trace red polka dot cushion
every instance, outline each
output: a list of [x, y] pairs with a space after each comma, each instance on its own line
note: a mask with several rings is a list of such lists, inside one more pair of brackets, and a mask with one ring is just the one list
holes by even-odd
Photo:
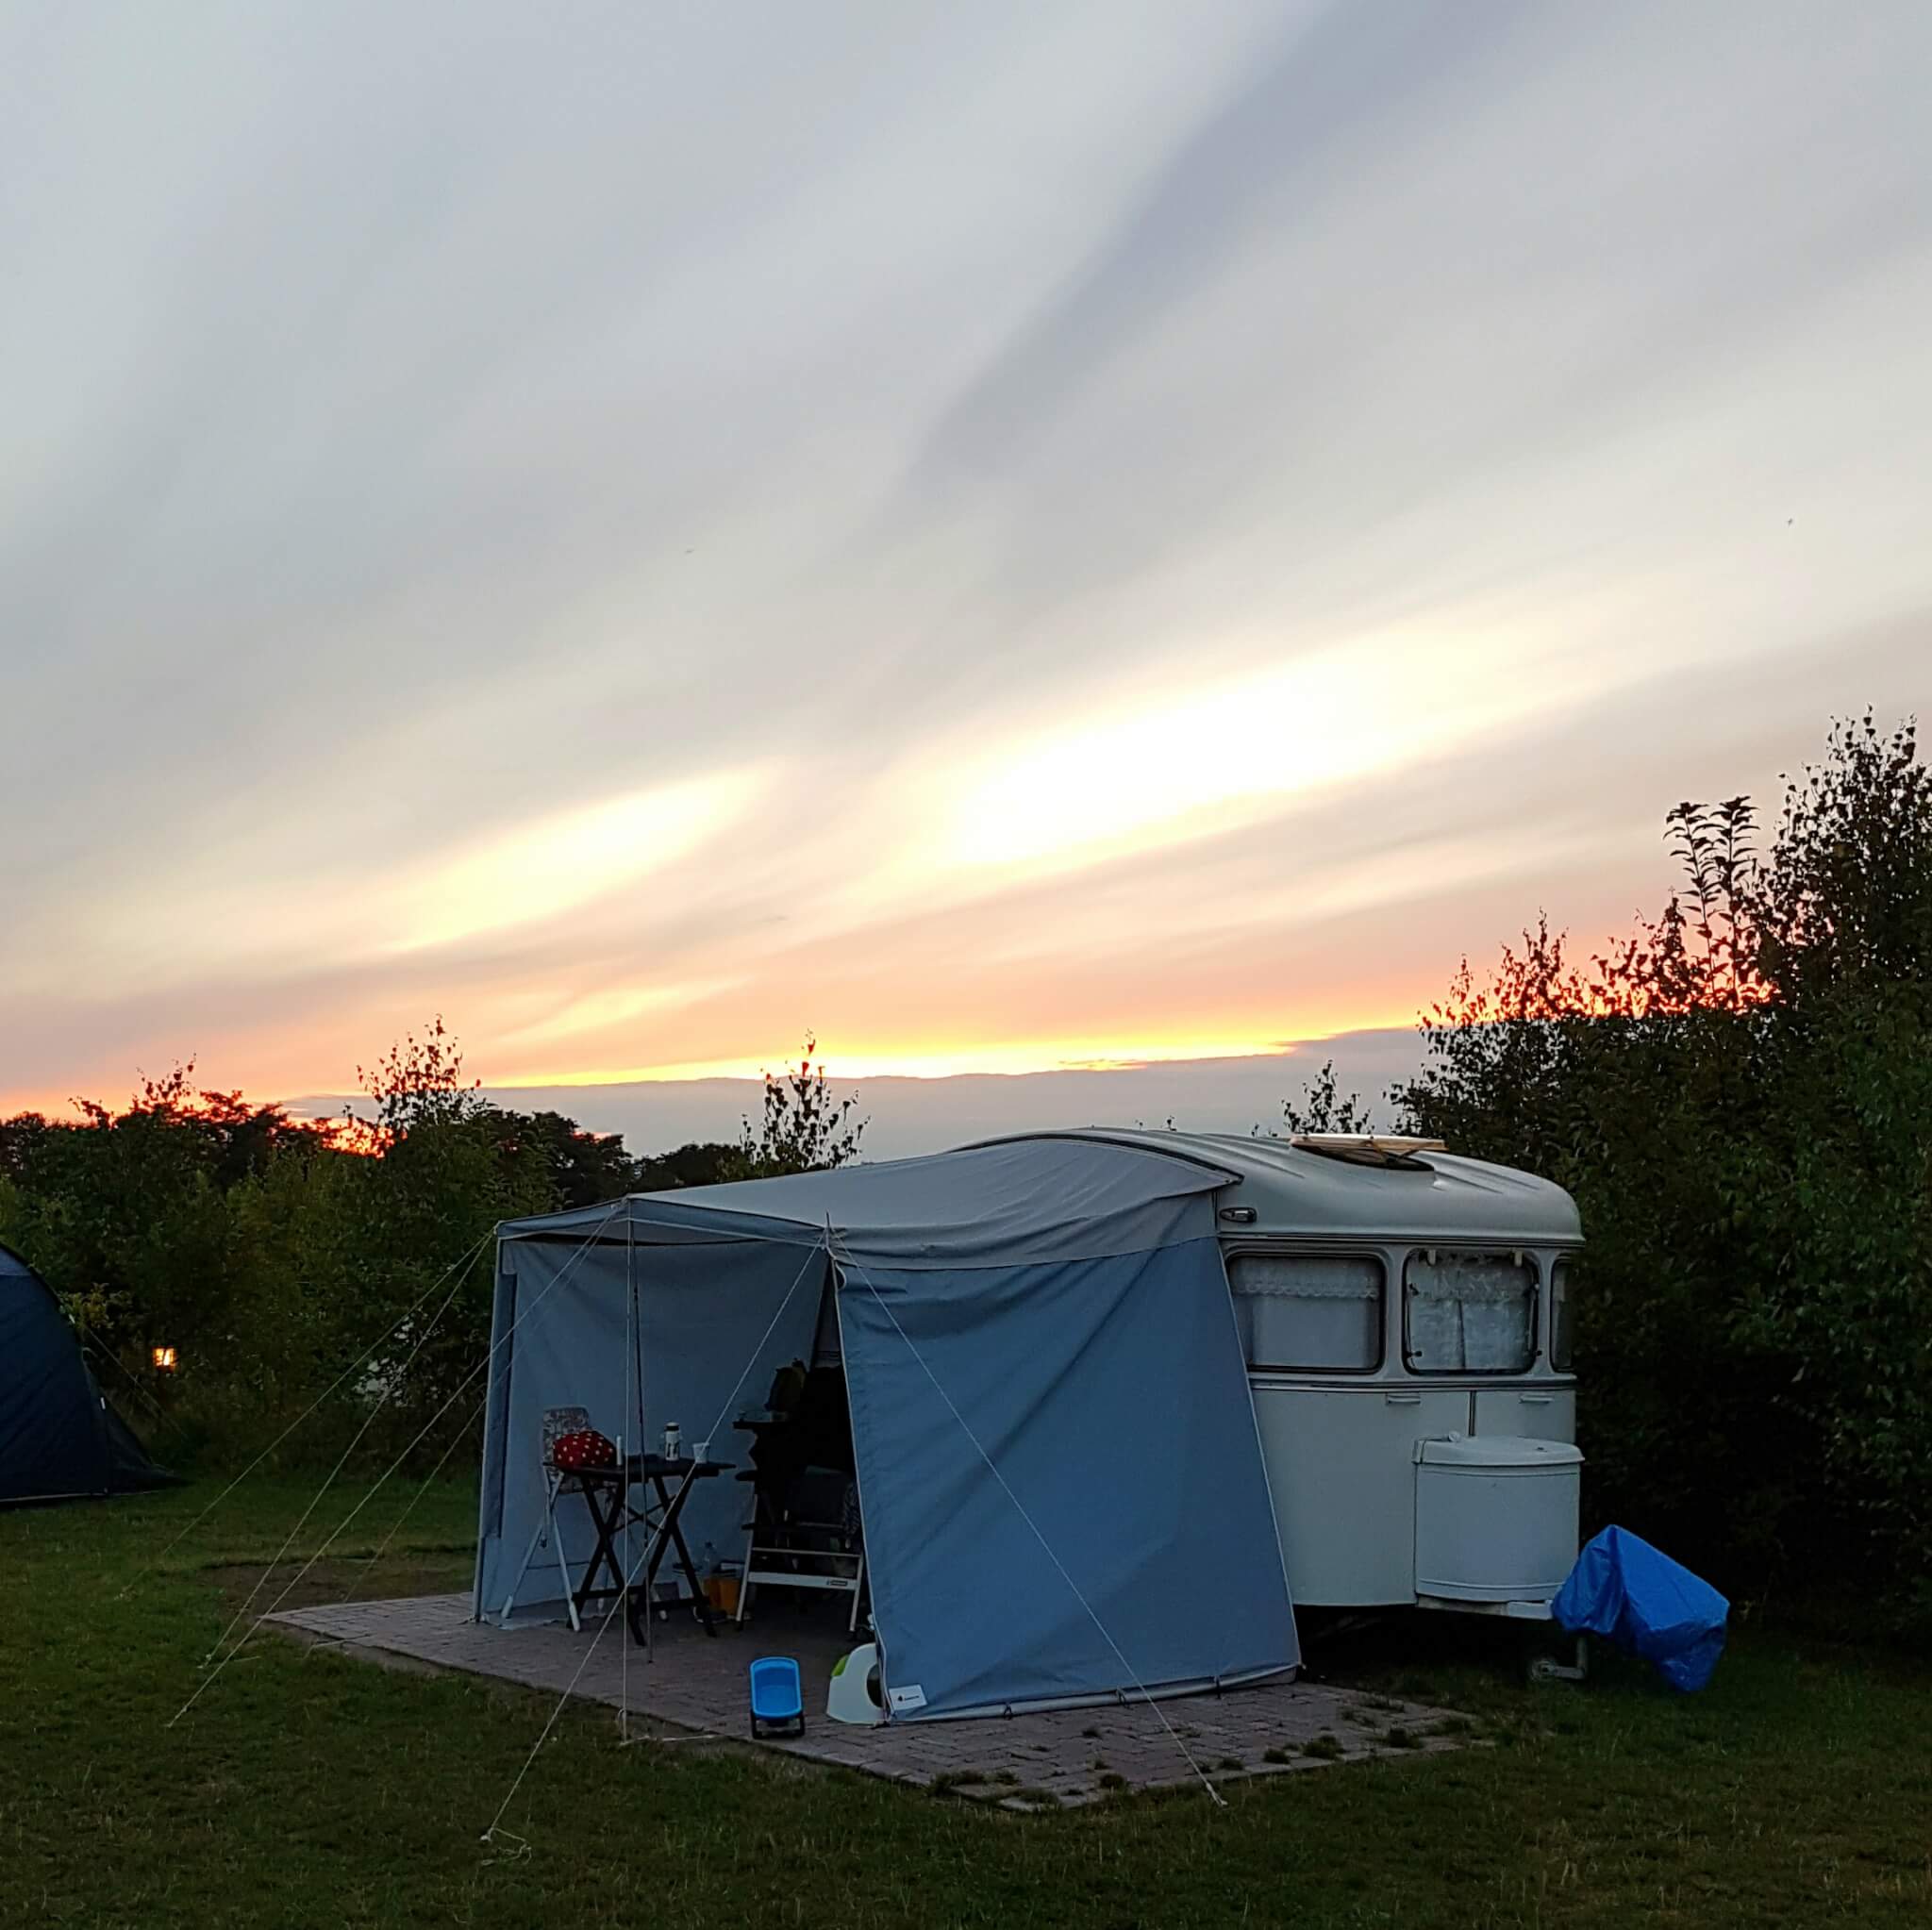
[[558, 1437], [552, 1448], [553, 1466], [565, 1471], [615, 1465], [616, 1445], [595, 1429], [576, 1429]]

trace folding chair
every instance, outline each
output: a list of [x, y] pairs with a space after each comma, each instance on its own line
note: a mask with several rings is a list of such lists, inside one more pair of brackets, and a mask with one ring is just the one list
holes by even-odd
[[545, 1409], [541, 1421], [541, 1464], [546, 1481], [543, 1508], [499, 1616], [499, 1627], [508, 1627], [521, 1584], [540, 1547], [547, 1540], [553, 1545], [562, 1583], [565, 1604], [573, 1630], [580, 1633], [581, 1625], [575, 1605], [574, 1589], [557, 1522], [556, 1504], [566, 1472], [557, 1468], [553, 1458], [556, 1442], [565, 1435], [590, 1427], [589, 1410], [579, 1405]]
[[865, 1585], [865, 1561], [861, 1531], [855, 1509], [847, 1505], [853, 1490], [851, 1477], [835, 1470], [808, 1466], [790, 1485], [789, 1492], [774, 1498], [758, 1483], [754, 1487], [754, 1518], [747, 1530], [747, 1545], [735, 1621], [744, 1622], [754, 1588], [760, 1586], [851, 1594], [848, 1633], [856, 1631]]

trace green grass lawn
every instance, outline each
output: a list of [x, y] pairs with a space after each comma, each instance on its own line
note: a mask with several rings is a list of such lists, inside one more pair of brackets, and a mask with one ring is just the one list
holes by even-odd
[[[214, 1493], [212, 1485], [115, 1504], [0, 1513], [0, 1924], [223, 1925], [786, 1926], [1012, 1925], [1504, 1925], [1926, 1923], [1932, 1916], [1932, 1673], [1886, 1655], [1740, 1631], [1707, 1694], [1674, 1699], [1637, 1669], [1607, 1662], [1587, 1689], [1528, 1688], [1483, 1626], [1410, 1618], [1315, 1658], [1339, 1677], [1469, 1710], [1488, 1745], [1448, 1755], [1371, 1762], [1233, 1785], [1224, 1812], [1197, 1791], [1120, 1799], [1091, 1810], [1027, 1818], [707, 1746], [618, 1748], [612, 1712], [590, 1709], [560, 1721], [505, 1822], [528, 1847], [478, 1841], [549, 1714], [549, 1700], [464, 1678], [401, 1674], [261, 1633], [172, 1729], [208, 1647], [313, 1491], [313, 1484], [256, 1480], [145, 1576], [141, 1571]], [[301, 1594], [394, 1593], [465, 1584], [473, 1492], [454, 1485], [425, 1494], [376, 1572], [332, 1560]], [[373, 1551], [408, 1498], [383, 1490], [331, 1554]], [[312, 1549], [359, 1496], [331, 1494], [303, 1535]]]

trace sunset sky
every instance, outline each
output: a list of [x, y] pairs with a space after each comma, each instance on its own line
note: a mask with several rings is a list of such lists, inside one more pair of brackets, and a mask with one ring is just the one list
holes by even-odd
[[[103, 1095], [192, 1055], [208, 1081], [271, 1096], [342, 1092], [392, 1038], [441, 1009], [491, 1086], [560, 1086], [756, 1071], [813, 1028], [844, 1073], [924, 1074], [1229, 1057], [1408, 1022], [1456, 967], [1536, 914], [1595, 939], [1665, 889], [1660, 816], [1679, 796], [1774, 790], [1839, 710], [1904, 714], [1932, 694], [1932, 6], [1062, 3], [1058, 5], [175, 5], [0, 8], [0, 1109]], [[653, 1137], [648, 1106], [585, 1091], [578, 1116]]]

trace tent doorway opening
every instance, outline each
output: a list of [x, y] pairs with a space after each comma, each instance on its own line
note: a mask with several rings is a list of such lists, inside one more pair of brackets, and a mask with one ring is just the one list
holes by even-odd
[[735, 1425], [748, 1440], [744, 1479], [750, 1489], [745, 1541], [731, 1597], [736, 1619], [745, 1620], [758, 1595], [786, 1589], [802, 1605], [810, 1596], [839, 1597], [849, 1633], [867, 1619], [863, 1528], [850, 1405], [839, 1332], [836, 1269], [828, 1266], [808, 1358], [798, 1355], [774, 1373], [760, 1406], [740, 1417]]

